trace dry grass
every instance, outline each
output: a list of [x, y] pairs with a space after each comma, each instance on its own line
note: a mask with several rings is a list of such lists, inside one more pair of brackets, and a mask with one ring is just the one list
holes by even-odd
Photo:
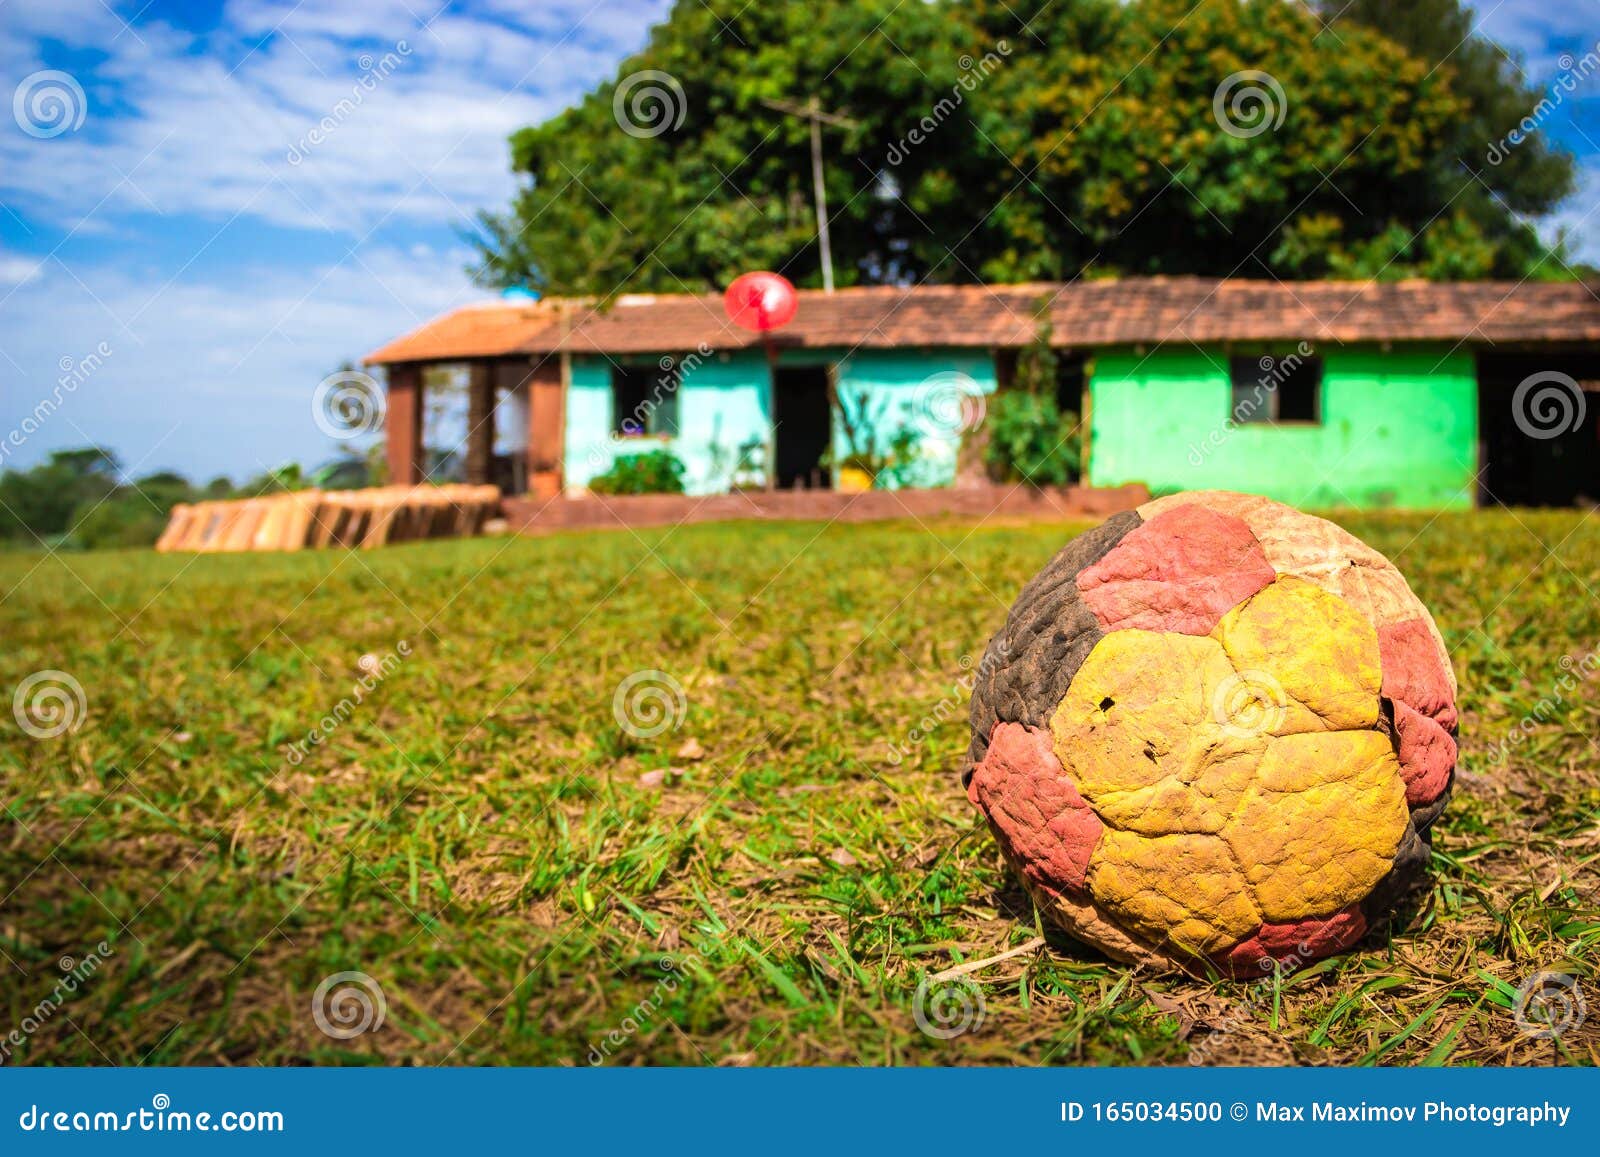
[[[424, 543], [366, 555], [175, 558], [142, 553], [0, 558], [0, 690], [45, 667], [70, 672], [86, 693], [84, 726], [57, 739], [32, 739], [7, 723], [0, 760], [6, 814], [0, 836], [0, 1033], [42, 1019], [9, 1054], [22, 1063], [764, 1063], [1595, 1063], [1600, 1016], [1550, 1042], [1520, 1032], [1512, 1014], [1519, 983], [1544, 968], [1593, 982], [1599, 932], [1595, 682], [1558, 683], [1600, 645], [1600, 535], [1575, 513], [1352, 517], [1347, 524], [1398, 561], [1440, 620], [1462, 680], [1463, 761], [1456, 799], [1439, 826], [1433, 887], [1396, 930], [1345, 957], [1251, 984], [1197, 982], [1122, 968], [1063, 938], [978, 971], [982, 1023], [949, 1041], [918, 1031], [913, 996], [924, 975], [1002, 952], [1036, 935], [1034, 912], [1001, 870], [954, 777], [966, 741], [964, 677], [1018, 587], [1070, 533], [1063, 527], [724, 525], [525, 540]], [[326, 1036], [310, 1013], [319, 981], [343, 970], [370, 974], [387, 1001], [383, 1027], [347, 1041]], [[628, 674], [652, 668], [672, 675], [688, 706], [679, 726], [645, 739], [627, 736], [613, 717], [613, 692]], [[360, 655], [390, 656], [404, 639], [412, 652], [296, 765], [289, 748], [352, 692]], [[99, 972], [41, 1019], [66, 955], [80, 961], [103, 940], [111, 950]], [[1527, 740], [1497, 759], [1494, 746], [1533, 712]]]

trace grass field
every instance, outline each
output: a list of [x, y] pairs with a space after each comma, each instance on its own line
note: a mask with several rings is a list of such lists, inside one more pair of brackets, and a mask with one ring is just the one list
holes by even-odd
[[[67, 673], [83, 688], [78, 729], [35, 739], [6, 718], [0, 755], [0, 1047], [13, 1063], [222, 1064], [1571, 1063], [1600, 1061], [1600, 1008], [1554, 1040], [1530, 1038], [1512, 1017], [1518, 984], [1543, 969], [1578, 977], [1593, 1000], [1600, 935], [1596, 649], [1600, 649], [1600, 524], [1574, 513], [1473, 515], [1348, 517], [1346, 525], [1395, 559], [1439, 619], [1462, 684], [1462, 759], [1454, 801], [1437, 828], [1434, 886], [1402, 928], [1338, 959], [1250, 984], [1179, 979], [1117, 966], [1061, 936], [973, 973], [971, 1030], [946, 1040], [918, 1030], [915, 992], [925, 975], [1006, 952], [1036, 936], [1034, 915], [956, 781], [967, 738], [965, 678], [1019, 586], [1076, 528], [1050, 526], [735, 524], [535, 539], [427, 543], [371, 553], [189, 558], [137, 553], [0, 557], [0, 692], [45, 668]], [[623, 718], [613, 711], [618, 685], [637, 673]], [[344, 1040], [340, 1026], [374, 1022], [381, 995], [382, 1025]]]

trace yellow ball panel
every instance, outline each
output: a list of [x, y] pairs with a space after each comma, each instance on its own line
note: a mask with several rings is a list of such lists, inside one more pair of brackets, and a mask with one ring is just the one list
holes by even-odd
[[1260, 680], [1270, 687], [1274, 680], [1282, 692], [1282, 718], [1270, 729], [1281, 735], [1312, 731], [1373, 728], [1377, 725], [1381, 676], [1377, 632], [1371, 623], [1348, 603], [1303, 580], [1284, 575], [1222, 618], [1214, 633], [1239, 673], [1261, 673]]
[[1098, 810], [1101, 797], [1152, 787], [1170, 776], [1197, 773], [1203, 757], [1219, 738], [1220, 730], [1211, 715], [1211, 690], [1233, 672], [1220, 645], [1212, 638], [1129, 630], [1111, 633], [1098, 642], [1074, 678], [1050, 723], [1056, 754], [1082, 794]]
[[1107, 828], [1091, 860], [1088, 877], [1091, 894], [1137, 936], [1164, 949], [1198, 955], [1227, 948], [1256, 930], [1263, 917], [1251, 898], [1244, 874], [1226, 842], [1217, 836], [1194, 834], [1148, 837]]
[[1335, 911], [1364, 898], [1391, 867], [1408, 821], [1404, 784], [1389, 739], [1375, 730], [1281, 736], [1270, 740], [1238, 813], [1222, 833], [1236, 854], [1262, 913], [1268, 921], [1288, 921]]

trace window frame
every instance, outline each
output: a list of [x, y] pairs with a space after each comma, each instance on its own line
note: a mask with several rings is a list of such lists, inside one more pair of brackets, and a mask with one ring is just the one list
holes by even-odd
[[[1253, 353], [1230, 353], [1228, 357], [1229, 402], [1228, 421], [1236, 427], [1299, 428], [1324, 426], [1324, 391], [1326, 371], [1324, 358], [1316, 354], [1302, 355], [1298, 347], [1283, 354], [1266, 348]], [[1297, 374], [1311, 373], [1310, 417], [1281, 417], [1285, 385]], [[1266, 390], [1265, 416], [1257, 416], [1254, 410], [1248, 418], [1240, 418], [1241, 392], [1249, 396], [1259, 389]], [[1290, 358], [1297, 359], [1299, 364], [1291, 374], [1268, 389], [1265, 384], [1273, 375], [1277, 367]], [[1266, 371], [1261, 366], [1262, 358], [1271, 358], [1274, 368]]]
[[[619, 441], [638, 442], [648, 441], [669, 442], [681, 435], [681, 358], [663, 358], [652, 362], [612, 361], [610, 368], [610, 436]], [[628, 429], [627, 424], [648, 404], [641, 429]], [[631, 375], [639, 387], [629, 390], [625, 400], [622, 393], [624, 380]], [[650, 405], [653, 396], [656, 404]]]

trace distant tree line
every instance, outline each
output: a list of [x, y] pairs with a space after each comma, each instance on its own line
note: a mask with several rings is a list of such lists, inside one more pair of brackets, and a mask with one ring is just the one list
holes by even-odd
[[352, 452], [311, 471], [293, 463], [257, 475], [238, 485], [223, 475], [199, 485], [174, 471], [159, 471], [128, 480], [114, 452], [101, 446], [53, 451], [45, 461], [28, 469], [0, 472], [0, 547], [20, 548], [89, 549], [148, 546], [155, 542], [177, 503], [249, 497], [316, 486], [333, 489], [358, 488], [381, 481], [368, 457]]

